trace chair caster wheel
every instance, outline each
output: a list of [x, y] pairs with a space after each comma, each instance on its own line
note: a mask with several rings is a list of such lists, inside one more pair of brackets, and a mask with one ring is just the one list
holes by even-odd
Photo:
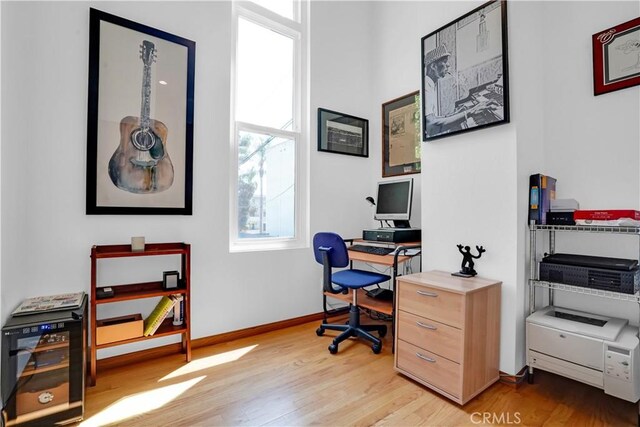
[[329, 345], [328, 349], [331, 354], [336, 354], [338, 350], [338, 346], [334, 344], [330, 344], [332, 345]]
[[386, 325], [384, 328], [379, 331], [379, 335], [381, 339], [382, 338], [387, 335], [387, 330]]
[[372, 350], [374, 354], [379, 354], [381, 351], [382, 347], [383, 346], [379, 344], [375, 344], [372, 346]]
[[316, 330], [317, 337], [318, 336], [322, 336], [324, 333], [324, 328], [320, 327]]

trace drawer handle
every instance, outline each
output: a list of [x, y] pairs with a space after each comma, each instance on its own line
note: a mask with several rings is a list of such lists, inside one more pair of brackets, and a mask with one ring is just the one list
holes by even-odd
[[426, 324], [419, 321], [416, 321], [416, 324], [421, 327], [432, 330], [437, 330], [437, 327], [432, 325]]
[[425, 291], [422, 291], [418, 290], [417, 293], [420, 295], [431, 297], [436, 297], [439, 295], [436, 293], [429, 292]]
[[431, 363], [436, 363], [436, 360], [433, 359], [423, 355], [419, 353], [416, 353], [416, 356], [419, 358]]

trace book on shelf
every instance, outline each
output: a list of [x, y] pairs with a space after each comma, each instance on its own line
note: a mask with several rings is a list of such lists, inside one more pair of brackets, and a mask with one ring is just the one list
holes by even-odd
[[167, 315], [174, 306], [176, 304], [177, 300], [173, 294], [169, 296], [163, 296], [154, 309], [150, 314], [144, 321], [144, 327], [143, 336], [149, 336], [154, 334], [162, 323]]
[[534, 220], [536, 225], [537, 224], [547, 225], [547, 213], [550, 209], [551, 201], [556, 199], [556, 179], [552, 177], [541, 174], [535, 174], [530, 176], [529, 189], [529, 220]]

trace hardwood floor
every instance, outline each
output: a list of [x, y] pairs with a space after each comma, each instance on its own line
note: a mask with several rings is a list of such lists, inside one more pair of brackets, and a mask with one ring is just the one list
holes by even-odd
[[98, 371], [97, 386], [87, 389], [84, 427], [110, 424], [122, 426], [288, 426], [311, 425], [334, 426], [365, 426], [374, 425], [407, 426], [519, 425], [532, 426], [614, 426], [635, 425], [637, 418], [636, 405], [604, 394], [601, 390], [542, 371], [536, 371], [536, 385], [525, 384], [517, 390], [507, 384], [497, 383], [462, 407], [394, 372], [390, 333], [385, 337], [382, 353], [375, 356], [368, 345], [352, 340], [341, 344], [337, 355], [331, 355], [327, 349], [333, 333], [328, 331], [324, 337], [316, 337], [315, 330], [319, 323], [314, 322], [222, 344], [194, 349], [192, 362], [185, 365], [183, 354], [176, 354], [141, 363]]

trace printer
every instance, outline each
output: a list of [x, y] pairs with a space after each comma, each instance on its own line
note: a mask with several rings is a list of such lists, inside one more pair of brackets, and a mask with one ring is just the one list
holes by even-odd
[[548, 306], [528, 316], [526, 322], [527, 336], [527, 363], [530, 369], [540, 369], [551, 372], [603, 389], [605, 393], [632, 402], [637, 402], [640, 398], [640, 350], [637, 327], [629, 326], [627, 320], [602, 316], [554, 306]]

